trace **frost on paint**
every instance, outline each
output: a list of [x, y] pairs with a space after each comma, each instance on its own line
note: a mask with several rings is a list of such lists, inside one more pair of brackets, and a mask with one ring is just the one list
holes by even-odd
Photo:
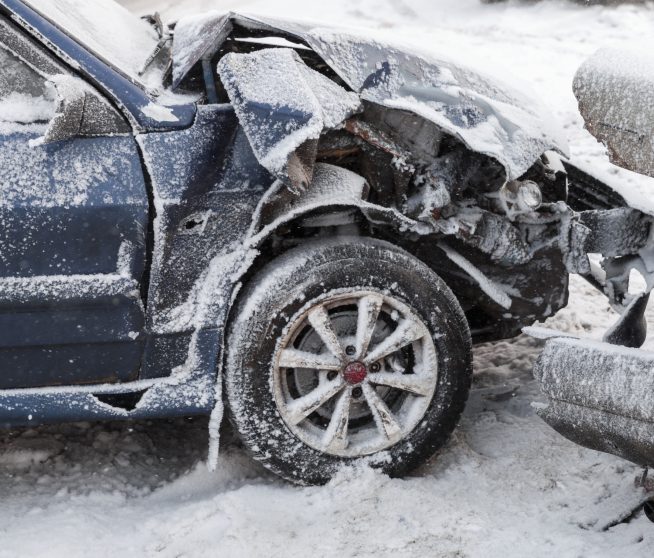
[[[173, 49], [173, 82], [180, 86], [186, 73], [203, 58], [217, 65], [217, 86], [234, 110], [241, 127], [236, 142], [243, 136], [257, 160], [277, 181], [262, 188], [249, 227], [235, 226], [227, 241], [208, 249], [193, 283], [173, 295], [165, 294], [169, 250], [174, 251], [175, 208], [184, 202], [194, 180], [197, 151], [152, 145], [146, 134], [138, 137], [153, 184], [156, 213], [154, 228], [156, 251], [153, 258], [148, 311], [155, 332], [191, 331], [185, 361], [173, 369], [169, 377], [153, 386], [138, 405], [139, 411], [162, 404], [174, 387], [202, 405], [215, 403], [211, 424], [210, 462], [215, 463], [218, 444], [218, 428], [222, 415], [221, 384], [207, 377], [207, 332], [219, 327], [233, 301], [237, 285], [269, 238], [274, 240], [282, 226], [319, 211], [330, 213], [317, 221], [326, 227], [353, 222], [341, 208], [358, 211], [374, 228], [396, 230], [410, 239], [447, 237], [449, 242], [431, 247], [443, 252], [443, 274], [449, 260], [456, 276], [466, 275], [474, 305], [481, 296], [506, 316], [549, 315], [566, 303], [566, 272], [582, 268], [573, 261], [586, 255], [568, 252], [571, 243], [583, 242], [570, 233], [577, 218], [564, 203], [549, 203], [539, 212], [503, 213], [495, 192], [504, 182], [542, 164], [554, 188], [564, 170], [555, 153], [541, 157], [549, 148], [564, 152], [566, 147], [542, 106], [455, 63], [429, 60], [371, 41], [332, 32], [229, 15], [209, 14], [182, 20], [176, 27]], [[212, 123], [179, 133], [201, 143], [201, 150], [211, 150], [223, 131], [212, 106], [199, 106], [198, 122]], [[387, 176], [363, 175], [324, 162], [335, 154], [363, 153], [359, 166], [389, 169]], [[201, 237], [209, 237], [218, 225], [213, 210], [199, 215]], [[239, 41], [251, 31], [275, 34], [257, 49]], [[158, 149], [176, 171], [165, 175], [158, 167], [153, 156]], [[533, 287], [534, 272], [550, 285], [546, 294]], [[245, 190], [251, 186], [229, 174], [224, 180]], [[219, 50], [229, 40], [231, 53]], [[562, 261], [542, 253], [563, 254]], [[191, 235], [184, 244], [193, 253]], [[175, 265], [183, 267], [182, 256], [176, 256]]]
[[549, 405], [540, 410], [539, 414], [556, 429], [570, 439], [587, 447], [616, 454], [642, 465], [654, 465], [654, 353], [588, 340], [558, 337], [549, 340], [534, 369], [534, 373], [549, 401]]
[[35, 71], [13, 54], [0, 47], [0, 122], [8, 122], [18, 124], [42, 124], [51, 120], [55, 113], [55, 101], [56, 97], [54, 88], [50, 85]]
[[[116, 295], [133, 300], [146, 326], [126, 328], [127, 338], [147, 343], [139, 372], [145, 380], [90, 388], [66, 387], [42, 391], [25, 414], [56, 407], [62, 415], [83, 407], [89, 416], [145, 417], [173, 413], [211, 413], [209, 463], [215, 465], [222, 408], [221, 358], [229, 341], [230, 314], [242, 285], [262, 266], [309, 239], [326, 236], [383, 238], [407, 249], [451, 284], [476, 336], [487, 340], [512, 337], [527, 323], [550, 316], [567, 303], [568, 273], [594, 273], [585, 256], [592, 248], [613, 259], [640, 254], [646, 268], [650, 219], [627, 208], [609, 211], [604, 192], [568, 184], [565, 140], [542, 104], [455, 61], [413, 53], [357, 34], [216, 12], [181, 20], [174, 29], [171, 90], [137, 105], [155, 129], [139, 129], [136, 140], [123, 118], [82, 80], [57, 69], [33, 91], [28, 82], [18, 91], [8, 91], [0, 108], [0, 132], [13, 140], [0, 151], [4, 195], [0, 201], [0, 215], [24, 242], [0, 243], [0, 261], [10, 255], [16, 262], [38, 232], [38, 218], [11, 215], [16, 206], [34, 213], [60, 207], [76, 211], [114, 205], [133, 206], [137, 231], [109, 254], [117, 262], [103, 275], [59, 271], [55, 274], [5, 278], [0, 285], [0, 299], [22, 300], [34, 293], [56, 297]], [[125, 13], [102, 0], [96, 6], [110, 27], [120, 29], [118, 46], [84, 20], [90, 13], [80, 0], [29, 1], [34, 6], [136, 82], [157, 44], [162, 58], [169, 54], [167, 30], [137, 20], [121, 25]], [[608, 263], [601, 271], [612, 302], [624, 306], [623, 267], [613, 273]], [[169, 105], [186, 103], [196, 118], [183, 128]], [[132, 408], [112, 406], [110, 396], [126, 392], [138, 397]], [[517, 204], [528, 187], [538, 190], [531, 204]], [[50, 226], [54, 238], [70, 224]], [[11, 64], [5, 64], [6, 83], [12, 83]], [[0, 406], [12, 404], [0, 393]], [[155, 90], [168, 86], [161, 78]]]
[[126, 9], [111, 0], [95, 0], [91, 2], [84, 0], [29, 0], [25, 2], [44, 15], [70, 35], [74, 37], [89, 49], [118, 68], [133, 79], [140, 79], [139, 73], [147, 59], [158, 43], [157, 33], [147, 22], [135, 17]]
[[[552, 149], [567, 154], [567, 143], [544, 105], [514, 88], [471, 70], [456, 60], [436, 59], [407, 52], [397, 47], [347, 32], [336, 31], [298, 23], [285, 22], [233, 13], [221, 16], [214, 11], [203, 15], [181, 19], [176, 26], [173, 48], [173, 85], [178, 86], [199, 60], [214, 53], [235, 29], [245, 29], [278, 36], [314, 51], [360, 99], [390, 108], [408, 111], [438, 125], [443, 130], [457, 138], [471, 149], [494, 158], [503, 165], [510, 180], [517, 178], [525, 172], [544, 151]], [[260, 86], [265, 90], [268, 84], [262, 81]]]
[[326, 77], [306, 66], [295, 51], [289, 49], [274, 48], [257, 51], [250, 54], [229, 53], [221, 59], [218, 68], [221, 79], [258, 160], [268, 170], [295, 190], [303, 190], [311, 183], [319, 136], [325, 129], [334, 128], [360, 109], [360, 101], [356, 95], [347, 91]]
[[650, 176], [654, 176], [654, 77], [654, 59], [648, 50], [641, 53], [607, 49], [601, 49], [581, 65], [574, 78], [574, 91], [579, 103], [579, 108], [589, 131], [607, 146], [612, 161], [619, 166]]
[[[654, 282], [654, 259], [652, 255], [652, 226], [650, 217], [628, 208], [618, 208], [600, 212], [588, 212], [580, 225], [586, 229], [585, 251], [603, 254], [602, 269], [593, 264], [588, 267], [593, 281], [603, 286], [613, 306], [622, 316], [604, 335], [603, 342], [561, 337], [550, 331], [544, 334], [549, 339], [533, 370], [550, 403], [538, 412], [552, 427], [571, 440], [587, 447], [617, 455], [641, 465], [654, 466], [654, 353], [637, 350], [646, 340], [647, 326], [645, 312]], [[648, 55], [601, 49], [579, 68], [574, 81], [574, 91], [588, 130], [607, 145], [612, 161], [624, 167], [654, 177], [654, 58]], [[630, 292], [632, 271], [640, 272], [644, 285], [642, 293]]]

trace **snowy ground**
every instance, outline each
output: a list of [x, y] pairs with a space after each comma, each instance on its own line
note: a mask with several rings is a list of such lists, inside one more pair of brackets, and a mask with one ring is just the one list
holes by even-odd
[[[576, 447], [553, 432], [535, 416], [529, 403], [540, 398], [529, 373], [540, 344], [521, 336], [515, 340], [477, 347], [475, 353], [476, 383], [468, 410], [451, 443], [441, 455], [408, 479], [394, 481], [372, 471], [347, 471], [325, 488], [297, 488], [281, 482], [251, 462], [234, 443], [225, 442], [218, 473], [209, 473], [202, 462], [206, 453], [206, 423], [204, 419], [95, 425], [73, 424], [0, 434], [0, 558], [22, 556], [185, 556], [419, 556], [440, 557], [651, 556], [654, 528], [641, 514], [602, 531], [601, 527], [632, 508], [639, 495], [632, 483], [638, 470], [622, 460]], [[184, 0], [123, 0], [138, 13], [158, 6], [167, 18], [211, 7], [373, 26], [384, 33], [426, 49], [459, 51], [493, 72], [502, 64], [530, 83], [550, 105], [569, 133], [574, 158], [617, 180], [637, 197], [653, 183], [610, 167], [600, 146], [583, 131], [569, 83], [578, 64], [601, 45], [641, 47], [654, 31], [654, 5], [586, 8], [561, 2], [480, 5], [477, 0], [338, 0], [310, 3], [305, 0], [228, 1]], [[553, 326], [596, 337], [615, 318], [602, 298], [579, 278], [573, 278], [570, 306], [550, 321]]]

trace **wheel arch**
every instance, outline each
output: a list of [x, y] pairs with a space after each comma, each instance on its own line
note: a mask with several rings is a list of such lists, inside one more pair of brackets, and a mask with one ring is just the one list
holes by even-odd
[[344, 234], [383, 240], [403, 249], [440, 276], [453, 291], [463, 306], [456, 284], [464, 273], [480, 298], [485, 296], [483, 290], [472, 277], [451, 261], [440, 246], [432, 228], [425, 224], [411, 219], [394, 208], [367, 202], [368, 186], [364, 178], [344, 168], [326, 164], [317, 164], [313, 183], [308, 190], [299, 194], [290, 193], [282, 183], [276, 183], [262, 199], [255, 212], [249, 235], [249, 247], [257, 253], [241, 271], [238, 284], [232, 293], [230, 307], [225, 317], [225, 324], [227, 328], [233, 317], [233, 310], [240, 295], [239, 291], [259, 269], [275, 258], [301, 243], [320, 237], [330, 237]]
[[[275, 262], [260, 270], [257, 276], [241, 293], [246, 295], [234, 309], [238, 310], [227, 335], [229, 346], [223, 355], [224, 368], [221, 372], [221, 383], [225, 396], [229, 396], [225, 407], [232, 422], [236, 417], [247, 420], [251, 407], [240, 405], [233, 406], [233, 394], [242, 392], [234, 383], [233, 371], [238, 370], [238, 377], [264, 378], [261, 374], [250, 374], [255, 362], [264, 367], [269, 363], [259, 350], [253, 350], [256, 339], [265, 340], [266, 346], [274, 343], [285, 322], [302, 310], [304, 305], [314, 300], [317, 292], [343, 287], [343, 277], [347, 286], [375, 285], [376, 289], [397, 289], [411, 300], [425, 292], [433, 294], [424, 300], [432, 301], [448, 292], [451, 312], [424, 310], [424, 316], [431, 316], [431, 320], [441, 319], [446, 332], [460, 323], [462, 328], [458, 336], [468, 355], [470, 350], [470, 338], [466, 320], [451, 292], [425, 265], [411, 257], [405, 250], [378, 239], [366, 239], [359, 251], [356, 242], [342, 242], [340, 238], [328, 238], [323, 241], [319, 239], [297, 246], [280, 257], [280, 266]], [[444, 385], [469, 385], [468, 373], [456, 375], [457, 381], [444, 380]], [[269, 452], [254, 446], [252, 455], [265, 462], [270, 462]], [[439, 342], [450, 338], [449, 334], [441, 334], [440, 326], [430, 330]], [[347, 269], [357, 268], [358, 272], [342, 274], [341, 259], [348, 259]], [[292, 308], [281, 310], [277, 303], [284, 298], [293, 304]], [[377, 255], [371, 259], [373, 248], [385, 248], [390, 255]], [[326, 272], [315, 275], [306, 270], [316, 266]], [[297, 483], [299, 479], [286, 475], [273, 467], [274, 471]], [[454, 366], [452, 370], [469, 371], [467, 366]], [[250, 355], [241, 363], [243, 352]], [[452, 320], [448, 316], [458, 316], [458, 320]], [[442, 362], [452, 362], [448, 357]], [[416, 307], [428, 308], [429, 304]], [[421, 285], [416, 291], [415, 284]], [[270, 354], [265, 349], [263, 355]], [[456, 352], [460, 357], [464, 352]]]

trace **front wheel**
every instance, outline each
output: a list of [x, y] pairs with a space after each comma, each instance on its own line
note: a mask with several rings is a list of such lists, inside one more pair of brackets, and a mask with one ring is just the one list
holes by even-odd
[[360, 238], [341, 238], [305, 244], [272, 261], [257, 274], [241, 297], [227, 341], [225, 380], [229, 416], [246, 447], [268, 468], [291, 481], [310, 484], [326, 483], [341, 465], [364, 459], [392, 476], [404, 474], [441, 448], [455, 427], [467, 398], [471, 377], [470, 336], [465, 317], [452, 292], [433, 271], [401, 249], [382, 241]]

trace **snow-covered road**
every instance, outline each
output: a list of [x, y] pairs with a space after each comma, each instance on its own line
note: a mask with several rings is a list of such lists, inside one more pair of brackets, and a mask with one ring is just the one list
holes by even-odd
[[[632, 485], [638, 469], [617, 458], [578, 448], [557, 435], [536, 417], [530, 403], [540, 399], [529, 370], [540, 348], [538, 341], [524, 337], [475, 348], [476, 385], [464, 418], [447, 449], [409, 479], [390, 479], [372, 471], [346, 471], [324, 488], [299, 488], [283, 483], [250, 461], [225, 432], [218, 473], [209, 473], [205, 466], [207, 422], [203, 419], [154, 422], [62, 425], [0, 434], [0, 558], [23, 556], [73, 557], [82, 556], [238, 557], [409, 556], [505, 557], [650, 556], [654, 543], [654, 526], [641, 515], [601, 531], [612, 519], [632, 509], [640, 494]], [[567, 129], [574, 159], [618, 180], [640, 202], [648, 188], [654, 201], [654, 182], [608, 165], [603, 149], [584, 130], [569, 86], [575, 70], [584, 58], [603, 45], [638, 48], [654, 40], [654, 5], [586, 8], [563, 2], [479, 5], [478, 0], [335, 0], [309, 3], [305, 0], [122, 0], [138, 13], [159, 8], [167, 18], [212, 7], [370, 26], [395, 39], [427, 49], [463, 53], [475, 64], [494, 72], [507, 68], [532, 85]], [[573, 278], [570, 306], [550, 321], [552, 326], [596, 337], [615, 317], [604, 300], [579, 278]]]

